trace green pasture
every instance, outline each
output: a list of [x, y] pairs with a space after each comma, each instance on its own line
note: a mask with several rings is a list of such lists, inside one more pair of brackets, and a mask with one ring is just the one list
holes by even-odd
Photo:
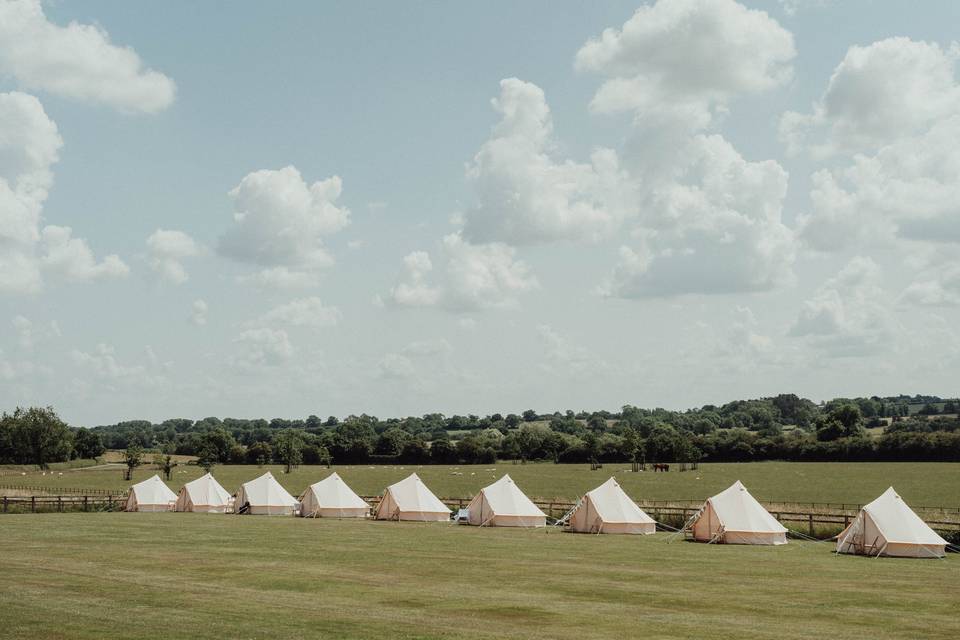
[[[333, 467], [356, 492], [365, 495], [380, 494], [385, 486], [416, 472], [435, 493], [442, 497], [468, 497], [505, 473], [509, 473], [526, 493], [534, 498], [573, 500], [614, 475], [632, 497], [643, 500], [703, 499], [725, 488], [737, 479], [741, 480], [758, 499], [769, 502], [831, 502], [864, 503], [876, 497], [892, 484], [909, 503], [919, 506], [960, 507], [960, 463], [806, 463], [760, 462], [736, 464], [701, 464], [698, 471], [678, 472], [676, 465], [670, 473], [631, 472], [627, 464], [610, 464], [591, 472], [589, 465], [515, 464], [501, 462], [493, 465], [457, 466], [337, 466]], [[53, 492], [58, 487], [98, 488], [125, 491], [130, 483], [123, 480], [121, 467], [110, 467], [42, 474], [34, 471], [0, 478], [0, 484], [21, 484], [48, 488]], [[322, 466], [301, 466], [288, 475], [278, 466], [219, 465], [212, 472], [228, 491], [234, 492], [242, 482], [253, 479], [269, 469], [292, 494], [298, 495], [310, 484], [326, 477], [332, 471]], [[175, 468], [169, 485], [175, 490], [203, 473], [194, 464]], [[151, 464], [136, 470], [135, 481], [140, 481], [156, 473]]]
[[12, 515], [0, 518], [0, 625], [5, 639], [80, 639], [453, 638], [737, 638], [957, 638], [960, 634], [955, 587], [960, 581], [960, 559], [952, 555], [944, 560], [872, 559], [833, 555], [829, 544], [792, 541], [784, 547], [741, 547], [667, 541], [669, 536], [596, 536], [540, 530], [484, 529], [440, 523], [429, 524], [219, 515], [113, 513]]

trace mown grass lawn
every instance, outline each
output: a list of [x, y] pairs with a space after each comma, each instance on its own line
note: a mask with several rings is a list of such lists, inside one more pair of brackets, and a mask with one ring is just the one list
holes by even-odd
[[[910, 504], [960, 508], [960, 463], [805, 463], [763, 462], [736, 464], [701, 464], [699, 471], [661, 473], [629, 471], [629, 464], [607, 464], [599, 471], [590, 471], [589, 465], [513, 464], [501, 462], [493, 465], [455, 466], [438, 465], [414, 466], [337, 466], [333, 467], [355, 491], [363, 495], [378, 495], [388, 485], [416, 471], [436, 494], [442, 497], [469, 497], [507, 472], [526, 493], [533, 498], [574, 500], [614, 475], [633, 498], [644, 500], [703, 499], [724, 489], [737, 479], [741, 480], [758, 499], [769, 502], [786, 501], [865, 503], [875, 498], [892, 484]], [[330, 470], [321, 466], [301, 466], [287, 476], [279, 466], [218, 465], [212, 472], [229, 492], [237, 490], [240, 484], [270, 470], [291, 493], [298, 496], [311, 484], [329, 475]], [[59, 474], [31, 472], [25, 476], [0, 477], [0, 485], [6, 482], [51, 487], [88, 487], [125, 491], [130, 483], [123, 480], [120, 468], [69, 471]], [[197, 466], [189, 465], [176, 468], [169, 484], [174, 490], [203, 473]], [[149, 465], [136, 471], [135, 481], [142, 480], [158, 472]]]
[[672, 542], [663, 533], [648, 537], [579, 535], [540, 530], [482, 529], [456, 525], [296, 519], [222, 515], [113, 513], [13, 515], [0, 517], [0, 636], [11, 639], [106, 638], [143, 639], [178, 638], [624, 638], [958, 638], [957, 587], [960, 582], [960, 557], [952, 555], [944, 560], [871, 559], [833, 555], [829, 544], [795, 542], [782, 547], [741, 547]]

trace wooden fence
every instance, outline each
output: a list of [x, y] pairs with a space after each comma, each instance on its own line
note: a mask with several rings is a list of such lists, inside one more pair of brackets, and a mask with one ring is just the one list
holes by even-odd
[[125, 493], [109, 495], [43, 495], [20, 497], [3, 496], [0, 500], [0, 513], [31, 513], [77, 511], [115, 511], [122, 510], [128, 497]]
[[31, 492], [41, 494], [63, 495], [67, 494], [84, 495], [90, 496], [95, 495], [116, 495], [127, 492], [124, 490], [115, 490], [53, 486], [24, 485], [6, 484], [0, 484], [0, 495], [5, 490], [10, 490]]
[[[0, 497], [0, 513], [30, 513], [80, 511], [85, 512], [123, 510], [127, 497], [126, 492], [104, 493], [88, 495], [67, 494], [63, 495], [7, 496]], [[764, 504], [773, 516], [789, 529], [815, 537], [820, 529], [839, 530], [849, 525], [859, 510], [859, 505], [842, 505], [847, 508], [827, 510], [823, 507], [828, 503], [815, 503], [816, 510], [797, 509], [798, 503], [783, 503], [796, 506], [786, 508], [782, 505]], [[697, 512], [702, 502], [696, 501], [695, 505], [663, 501], [638, 501], [638, 505], [657, 521], [679, 527]], [[575, 506], [574, 502], [555, 500], [551, 501], [533, 500], [535, 504], [551, 518], [560, 519]], [[960, 519], [932, 519], [928, 517], [923, 519], [934, 529], [946, 532], [960, 532]], [[440, 499], [451, 509], [464, 509], [470, 503], [471, 498], [446, 497]], [[376, 505], [382, 496], [361, 496], [372, 506]], [[29, 490], [22, 487], [5, 487], [0, 488], [14, 488], [18, 490]], [[930, 510], [946, 511], [938, 508]]]

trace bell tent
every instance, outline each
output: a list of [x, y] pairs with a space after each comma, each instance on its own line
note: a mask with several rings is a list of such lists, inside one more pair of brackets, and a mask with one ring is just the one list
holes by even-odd
[[269, 471], [256, 479], [243, 484], [236, 494], [235, 501], [235, 509], [237, 513], [247, 513], [253, 515], [294, 515], [298, 510], [299, 502], [283, 488]]
[[518, 488], [509, 475], [505, 475], [497, 481], [481, 490], [468, 505], [468, 523], [477, 526], [536, 527], [546, 526], [546, 515]]
[[838, 537], [837, 552], [875, 556], [884, 556], [926, 558], [939, 558], [944, 556], [947, 542], [927, 525], [903, 500], [891, 486], [880, 497], [863, 507], [853, 521]]
[[695, 540], [716, 543], [765, 545], [778, 545], [787, 543], [786, 536], [787, 529], [765, 510], [747, 490], [741, 482], [737, 481], [731, 487], [707, 500], [696, 516], [690, 528]]
[[207, 473], [199, 478], [187, 483], [181, 488], [176, 501], [175, 510], [179, 512], [226, 513], [232, 509], [232, 497], [214, 478], [211, 474]]
[[569, 518], [570, 530], [578, 532], [616, 534], [652, 534], [656, 532], [656, 522], [638, 506], [623, 490], [612, 476], [608, 481], [584, 495]]
[[363, 499], [350, 489], [338, 474], [334, 472], [325, 479], [310, 486], [300, 498], [301, 506], [301, 515], [307, 517], [364, 518], [369, 514], [370, 507]]
[[154, 512], [172, 511], [178, 496], [167, 487], [157, 474], [148, 479], [136, 484], [131, 487], [125, 507], [125, 511]]
[[375, 518], [379, 520], [440, 521], [448, 521], [450, 517], [450, 509], [426, 487], [417, 474], [413, 473], [407, 478], [388, 487], [375, 512]]

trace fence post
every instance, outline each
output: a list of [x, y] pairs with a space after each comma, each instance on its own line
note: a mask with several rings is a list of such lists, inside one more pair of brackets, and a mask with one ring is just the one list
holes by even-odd
[[36, 511], [36, 498], [35, 496], [31, 496], [31, 512], [35, 513]]
[[58, 507], [58, 512], [63, 512], [63, 507], [62, 496], [57, 495]]
[[8, 512], [8, 497], [4, 495], [3, 500], [3, 512], [6, 513]]
[[83, 498], [83, 510], [84, 512], [88, 511], [88, 496], [84, 495]]
[[813, 517], [814, 517], [812, 513], [810, 513], [809, 515], [808, 513], [809, 523], [809, 533], [810, 537], [814, 537], [814, 524]]

